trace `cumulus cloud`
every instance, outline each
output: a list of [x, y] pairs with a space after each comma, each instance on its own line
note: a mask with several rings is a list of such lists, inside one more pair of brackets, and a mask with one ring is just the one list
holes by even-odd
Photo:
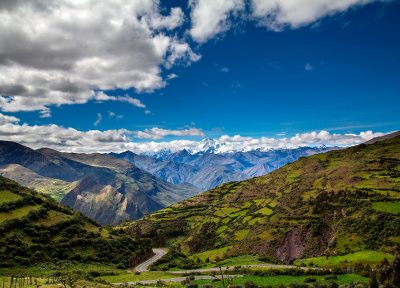
[[323, 17], [346, 11], [352, 7], [364, 5], [368, 3], [381, 0], [252, 0], [248, 1], [240, 0], [190, 0], [191, 14], [191, 23], [190, 34], [195, 41], [202, 43], [229, 29], [233, 20], [244, 21], [256, 21], [259, 25], [264, 26], [273, 31], [280, 31], [287, 27], [294, 29], [314, 22]]
[[201, 129], [193, 128], [186, 129], [182, 130], [174, 130], [164, 129], [156, 127], [142, 131], [135, 132], [135, 136], [138, 138], [145, 139], [159, 139], [163, 138], [167, 136], [197, 136], [201, 137], [205, 135]]
[[17, 118], [17, 117], [5, 115], [4, 114], [0, 114], [0, 125], [10, 124], [14, 124], [19, 122], [21, 120]]
[[[61, 0], [57, 1], [36, 0], [32, 1], [1, 1], [0, 7], [0, 108], [4, 111], [29, 111], [42, 110], [44, 116], [50, 115], [48, 108], [52, 105], [82, 104], [96, 99], [96, 91], [120, 88], [125, 89], [133, 88], [139, 91], [151, 91], [166, 86], [161, 74], [163, 67], [170, 67], [181, 62], [188, 64], [198, 60], [200, 56], [193, 52], [190, 46], [176, 35], [173, 30], [183, 24], [184, 16], [181, 8], [173, 8], [164, 15], [160, 12], [159, 1], [149, 0], [132, 1], [128, 0], [103, 1], [87, 0]], [[140, 107], [139, 102], [117, 97], [110, 97], [108, 101], [124, 101]]]
[[324, 130], [317, 132], [313, 132], [298, 134], [292, 137], [274, 138], [263, 137], [259, 138], [243, 137], [239, 135], [231, 136], [225, 135], [220, 137], [218, 140], [222, 144], [220, 148], [220, 152], [244, 151], [248, 151], [257, 149], [266, 150], [270, 149], [293, 148], [308, 146], [337, 146], [341, 147], [354, 145], [362, 143], [376, 137], [384, 135], [383, 133], [377, 132], [375, 133], [371, 131], [362, 132], [358, 134], [335, 134]]
[[[97, 130], [81, 131], [71, 128], [66, 128], [56, 125], [36, 125], [20, 124], [20, 120], [16, 117], [0, 114], [0, 140], [14, 141], [33, 148], [47, 147], [66, 152], [99, 152], [103, 153], [110, 152], [120, 152], [128, 150], [138, 153], [152, 153], [167, 150], [174, 152], [184, 149], [194, 152], [198, 152], [204, 149], [205, 143], [210, 143], [209, 139], [205, 141], [197, 141], [185, 139], [159, 142], [154, 141], [140, 142], [135, 142], [134, 139], [139, 137], [145, 139], [159, 139], [170, 135], [177, 136], [204, 136], [203, 132], [199, 129], [193, 128], [182, 130], [170, 130], [158, 128], [154, 128], [143, 131], [133, 131], [122, 129], [101, 131]], [[361, 143], [385, 134], [377, 132], [367, 131], [356, 134], [336, 134], [325, 131], [297, 134], [293, 137], [273, 138], [263, 137], [259, 138], [245, 137], [239, 135], [231, 136], [225, 135], [210, 141], [215, 144], [218, 153], [241, 151], [247, 151], [257, 149], [266, 150], [270, 149], [293, 148], [305, 146], [348, 146]]]
[[288, 26], [292, 28], [297, 28], [311, 23], [316, 21], [322, 17], [345, 11], [352, 7], [359, 5], [363, 5], [375, 1], [373, 0], [294, 0], [290, 1], [286, 0], [252, 0], [251, 3], [252, 16], [258, 20], [260, 24], [265, 26], [272, 30], [278, 31]]
[[194, 40], [200, 43], [205, 42], [216, 35], [229, 29], [231, 23], [229, 19], [231, 15], [234, 15], [245, 7], [244, 0], [190, 0], [191, 14], [191, 25], [190, 34]]
[[180, 7], [176, 7], [171, 9], [171, 13], [167, 16], [163, 16], [153, 17], [150, 15], [148, 22], [152, 28], [158, 29], [163, 28], [167, 29], [168, 30], [172, 30], [182, 25], [184, 21], [184, 14], [181, 8]]

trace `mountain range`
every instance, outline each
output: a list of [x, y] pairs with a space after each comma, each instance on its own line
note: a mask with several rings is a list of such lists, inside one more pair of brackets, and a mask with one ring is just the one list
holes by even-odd
[[155, 154], [136, 154], [130, 151], [119, 153], [111, 153], [110, 155], [116, 158], [125, 160], [150, 173], [164, 180], [174, 184], [179, 184], [188, 183], [203, 191], [213, 188], [221, 184], [232, 181], [239, 181], [266, 174], [286, 164], [294, 161], [301, 157], [329, 151], [338, 148], [316, 147], [304, 147], [293, 149], [257, 150], [230, 152], [221, 152], [220, 149], [223, 144], [212, 139], [204, 139], [201, 150], [192, 151], [185, 149], [175, 152], [165, 151]]
[[[187, 263], [190, 259], [204, 262], [236, 256], [254, 254], [274, 262], [278, 261], [288, 263], [298, 259], [318, 256], [341, 255], [363, 251], [368, 251], [384, 257], [400, 252], [400, 135], [394, 134], [380, 139], [349, 148], [301, 158], [266, 175], [239, 182], [230, 182], [159, 211], [122, 227], [130, 233], [153, 239], [154, 245], [170, 245], [172, 251], [177, 251], [189, 258], [181, 263]], [[157, 269], [169, 269], [180, 266], [176, 259], [172, 258]]]
[[175, 185], [162, 180], [138, 168], [133, 164], [102, 154], [87, 154], [65, 153], [46, 148], [35, 150], [14, 142], [0, 141], [0, 174], [43, 193], [48, 194], [56, 199], [102, 224], [110, 224], [114, 225], [125, 221], [137, 219], [147, 214], [194, 195], [199, 191], [190, 185]]
[[155, 155], [139, 155], [129, 151], [118, 154], [113, 153], [109, 155], [97, 153], [88, 154], [78, 153], [66, 153], [47, 148], [43, 148], [35, 150], [17, 143], [8, 141], [0, 141], [0, 174], [37, 191], [48, 195], [62, 203], [82, 213], [101, 224], [115, 225], [127, 221], [138, 219], [148, 214], [190, 197], [198, 193], [226, 182], [247, 179], [251, 177], [265, 174], [279, 167], [300, 157], [330, 150], [326, 147], [289, 149], [265, 151], [256, 150], [247, 152], [221, 153], [217, 150], [221, 144], [209, 139], [203, 143], [202, 151], [196, 152], [185, 150], [174, 152], [163, 151]]

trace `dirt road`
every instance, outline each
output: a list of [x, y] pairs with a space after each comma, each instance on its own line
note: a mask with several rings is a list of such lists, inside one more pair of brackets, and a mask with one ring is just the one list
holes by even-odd
[[168, 251], [168, 249], [162, 248], [154, 248], [152, 249], [155, 255], [138, 265], [134, 268], [134, 271], [139, 272], [144, 272], [148, 271], [148, 267], [163, 257]]
[[[168, 282], [181, 282], [185, 280], [187, 278], [185, 277], [177, 277], [175, 278], [170, 278], [154, 280], [145, 280], [133, 282], [115, 283], [112, 284], [115, 285], [122, 285], [127, 284], [131, 285], [144, 284], [155, 284], [159, 281]], [[221, 278], [221, 276], [217, 275], [215, 277], [211, 276], [194, 276], [195, 278], [195, 280], [208, 280], [210, 279]], [[243, 275], [224, 275], [224, 278], [230, 278], [243, 277]]]

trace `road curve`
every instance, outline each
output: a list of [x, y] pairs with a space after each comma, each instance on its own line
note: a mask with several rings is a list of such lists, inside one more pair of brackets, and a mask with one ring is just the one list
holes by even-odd
[[139, 272], [144, 272], [148, 271], [148, 267], [163, 257], [168, 251], [168, 249], [162, 248], [153, 248], [154, 255], [150, 258], [136, 266], [134, 269], [134, 271]]

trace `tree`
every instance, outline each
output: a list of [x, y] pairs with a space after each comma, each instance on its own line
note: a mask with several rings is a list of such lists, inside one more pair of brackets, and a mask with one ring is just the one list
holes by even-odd
[[61, 274], [58, 279], [61, 284], [62, 284], [64, 288], [75, 288], [77, 287], [77, 283], [82, 277], [83, 276], [79, 273], [75, 272], [75, 273], [72, 272], [70, 273]]
[[212, 276], [217, 280], [221, 282], [223, 287], [226, 288], [232, 285], [233, 285], [233, 278], [227, 277], [228, 278], [223, 277], [225, 276], [225, 272], [229, 270], [227, 269], [222, 269], [222, 266], [219, 264], [217, 264], [219, 269], [219, 275], [217, 276], [215, 272]]

